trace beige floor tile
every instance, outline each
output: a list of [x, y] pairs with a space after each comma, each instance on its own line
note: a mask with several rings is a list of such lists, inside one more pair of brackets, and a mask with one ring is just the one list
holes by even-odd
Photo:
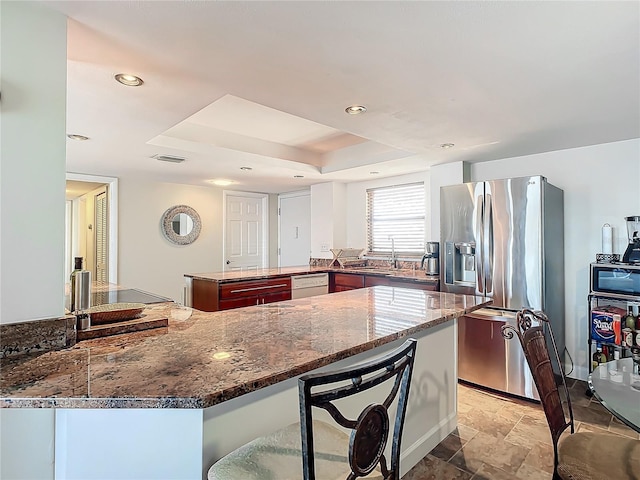
[[450, 434], [438, 445], [430, 452], [430, 454], [442, 460], [447, 461], [451, 459], [462, 447], [466, 442], [458, 436], [454, 434]]
[[484, 464], [474, 475], [471, 480], [514, 480], [514, 475], [510, 473], [505, 472], [493, 466]]
[[[575, 427], [575, 432], [589, 432], [606, 433], [610, 433], [607, 428], [605, 428], [584, 422], [579, 422]], [[568, 435], [570, 431], [568, 428], [564, 434], [564, 435]]]
[[461, 439], [465, 441], [465, 442], [469, 440], [479, 432], [475, 429], [471, 427], [464, 425], [458, 424], [458, 426], [456, 430], [456, 433]]
[[515, 421], [503, 417], [492, 411], [483, 410], [478, 408], [463, 414], [458, 414], [458, 425], [463, 425], [472, 428], [489, 435], [499, 438], [505, 437], [515, 425]]
[[525, 466], [528, 466], [537, 471], [545, 472], [548, 474], [553, 474], [553, 446], [550, 444], [542, 443], [538, 442], [537, 444], [532, 446], [519, 471]]
[[462, 469], [475, 473], [481, 468], [482, 464], [487, 464], [503, 470], [508, 473], [514, 474], [521, 465], [531, 449], [521, 446], [512, 444], [501, 439], [479, 432], [476, 436], [463, 446], [461, 450], [449, 461]]
[[526, 463], [524, 463], [518, 470], [515, 477], [519, 480], [551, 480], [552, 476], [552, 469], [551, 472], [540, 470]]
[[431, 455], [428, 455], [423, 459], [409, 472], [402, 477], [402, 480], [470, 480], [472, 476], [471, 473], [460, 470], [453, 465], [443, 461]]
[[640, 439], [640, 434], [623, 423], [615, 417], [613, 417], [608, 429], [610, 432], [626, 436], [635, 439]]
[[530, 448], [534, 446], [538, 443], [552, 444], [551, 434], [546, 419], [536, 418], [526, 415], [513, 427], [505, 439], [510, 442], [519, 445]]
[[581, 422], [584, 422], [598, 426], [607, 429], [613, 416], [608, 411], [598, 403], [592, 403], [587, 407], [577, 405], [573, 406], [574, 419]]
[[[553, 466], [553, 452], [549, 430], [541, 406], [533, 403], [472, 388], [466, 385], [458, 385], [458, 426], [454, 433], [448, 437], [407, 474], [402, 480], [501, 480], [505, 479], [520, 480], [550, 480]], [[569, 379], [570, 393], [574, 409], [576, 431], [590, 431], [624, 435], [634, 438], [640, 438], [637, 433], [628, 428], [616, 419], [594, 399], [584, 396], [587, 386], [586, 382]], [[446, 457], [453, 454], [447, 463], [439, 457]]]

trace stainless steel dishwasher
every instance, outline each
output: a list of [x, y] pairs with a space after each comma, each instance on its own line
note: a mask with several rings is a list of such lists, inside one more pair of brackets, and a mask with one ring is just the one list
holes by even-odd
[[328, 294], [328, 286], [329, 282], [327, 273], [321, 273], [319, 274], [313, 274], [294, 276], [291, 277], [291, 294], [292, 299], [303, 298], [317, 295]]

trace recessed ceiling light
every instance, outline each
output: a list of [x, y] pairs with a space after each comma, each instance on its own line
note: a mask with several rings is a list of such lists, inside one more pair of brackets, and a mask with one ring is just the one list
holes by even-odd
[[218, 186], [226, 186], [230, 185], [234, 183], [233, 181], [222, 179], [217, 179], [215, 180], [209, 180], [208, 182]]
[[302, 175], [294, 175], [293, 178], [304, 178], [304, 176]]
[[89, 139], [89, 137], [83, 135], [77, 134], [69, 134], [66, 136], [70, 139], [80, 141], [85, 141]]
[[372, 175], [376, 175], [380, 173], [377, 171], [371, 171], [370, 174]]
[[366, 106], [360, 105], [350, 105], [352, 106], [348, 106], [345, 110], [345, 112], [351, 115], [357, 115], [365, 113], [367, 110]]
[[114, 78], [120, 83], [127, 86], [139, 86], [143, 84], [143, 80], [139, 77], [134, 75], [121, 73], [120, 74], [116, 74]]
[[240, 167], [240, 170], [247, 171], [251, 171], [252, 169], [252, 167], [248, 167], [244, 166], [246, 167]]
[[448, 149], [453, 147], [456, 145], [452, 143], [444, 143], [439, 146], [444, 149]]

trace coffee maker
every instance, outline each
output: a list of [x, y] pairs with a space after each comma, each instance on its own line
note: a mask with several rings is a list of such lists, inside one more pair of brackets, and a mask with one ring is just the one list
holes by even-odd
[[623, 263], [636, 264], [640, 264], [640, 216], [630, 216], [625, 218], [627, 223], [627, 227], [629, 243], [622, 259]]
[[425, 245], [425, 252], [422, 258], [421, 264], [421, 268], [425, 270], [425, 275], [439, 275], [439, 242], [427, 242]]

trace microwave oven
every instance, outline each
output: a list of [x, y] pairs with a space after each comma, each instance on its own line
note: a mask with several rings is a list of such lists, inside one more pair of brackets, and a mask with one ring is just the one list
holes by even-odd
[[590, 270], [590, 284], [591, 294], [607, 296], [614, 298], [629, 299], [629, 297], [636, 297], [640, 298], [640, 265], [620, 264], [592, 263]]

